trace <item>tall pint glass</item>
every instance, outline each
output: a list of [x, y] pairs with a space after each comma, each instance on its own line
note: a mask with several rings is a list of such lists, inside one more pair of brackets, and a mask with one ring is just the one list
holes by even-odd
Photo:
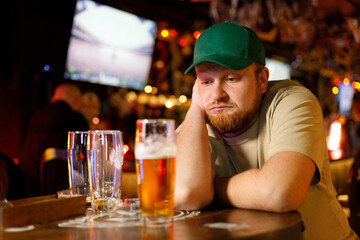
[[88, 164], [87, 157], [87, 143], [88, 131], [68, 131], [67, 156], [68, 160], [69, 180], [69, 185], [72, 194], [82, 194], [87, 196], [87, 201], [88, 205], [91, 201], [91, 197], [89, 178]]
[[116, 206], [120, 202], [121, 192], [121, 182], [123, 158], [123, 143], [122, 132], [114, 130], [94, 130], [89, 132], [87, 148], [90, 180], [91, 198], [91, 206], [96, 211], [108, 210]]
[[175, 140], [175, 124], [174, 120], [166, 119], [139, 119], [136, 123], [135, 152], [137, 181], [141, 215], [141, 225], [148, 226], [168, 226], [172, 223], [172, 219], [174, 211], [174, 192], [175, 170], [176, 145]]

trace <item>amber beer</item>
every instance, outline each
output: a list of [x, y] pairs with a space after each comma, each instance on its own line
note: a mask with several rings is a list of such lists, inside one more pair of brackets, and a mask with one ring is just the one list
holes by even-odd
[[135, 150], [137, 182], [141, 216], [140, 221], [141, 225], [146, 226], [171, 226], [174, 209], [174, 194], [176, 146], [175, 139], [175, 121], [171, 119], [139, 119], [136, 123]]
[[138, 190], [138, 194], [140, 202], [141, 215], [148, 217], [155, 217], [159, 218], [163, 217], [168, 218], [173, 216], [174, 208], [174, 191], [175, 161], [175, 157], [171, 157], [167, 158], [140, 159], [136, 159], [136, 165]]

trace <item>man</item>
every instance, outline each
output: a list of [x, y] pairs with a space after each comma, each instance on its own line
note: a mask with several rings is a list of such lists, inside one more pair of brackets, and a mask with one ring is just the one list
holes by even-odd
[[211, 27], [202, 33], [196, 43], [194, 51], [194, 62], [185, 73], [194, 67], [197, 77], [193, 90], [192, 103], [178, 133], [177, 142], [177, 159], [175, 189], [175, 207], [181, 209], [197, 209], [202, 208], [214, 202], [242, 208], [279, 212], [284, 212], [296, 210], [300, 212], [306, 228], [304, 233], [305, 239], [357, 239], [356, 234], [350, 229], [345, 215], [336, 197], [336, 192], [332, 184], [324, 132], [321, 108], [316, 98], [305, 88], [290, 80], [268, 82], [269, 71], [265, 66], [265, 52], [262, 43], [253, 31], [248, 28], [227, 21]]
[[[45, 107], [34, 114], [30, 120], [24, 145], [22, 157], [20, 161], [20, 165], [26, 176], [28, 195], [31, 196], [35, 196], [42, 195], [40, 183], [40, 161], [44, 151], [48, 148], [67, 149], [67, 137], [68, 131], [84, 131], [89, 129], [87, 121], [79, 111], [82, 105], [82, 94], [80, 90], [75, 84], [63, 83], [56, 87], [50, 104]], [[67, 172], [62, 171], [62, 175], [59, 168], [59, 176], [66, 176]], [[68, 183], [67, 178], [64, 183]]]

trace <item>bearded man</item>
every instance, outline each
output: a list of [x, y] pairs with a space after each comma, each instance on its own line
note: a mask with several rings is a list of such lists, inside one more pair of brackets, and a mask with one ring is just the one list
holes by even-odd
[[322, 109], [315, 96], [306, 88], [291, 80], [272, 81], [268, 82], [269, 71], [265, 66], [265, 52], [262, 42], [251, 29], [227, 21], [208, 28], [202, 33], [195, 44], [193, 63], [185, 73], [195, 68], [197, 78], [193, 88], [192, 103], [183, 122], [178, 130], [177, 143], [177, 157], [175, 189], [175, 208], [190, 210], [203, 208], [214, 202], [240, 208], [278, 212], [299, 211], [305, 226], [304, 239], [358, 239], [349, 226], [348, 221], [336, 197], [336, 192], [331, 179], [328, 155], [323, 127]]

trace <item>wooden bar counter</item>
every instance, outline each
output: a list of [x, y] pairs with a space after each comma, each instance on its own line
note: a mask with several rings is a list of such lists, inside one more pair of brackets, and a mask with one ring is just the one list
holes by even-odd
[[[297, 212], [283, 213], [275, 213], [231, 208], [226, 209], [213, 209], [197, 211], [180, 211], [176, 210], [173, 225], [168, 228], [151, 228], [140, 226], [138, 219], [138, 213], [121, 211], [115, 214], [104, 213], [102, 214], [95, 213], [88, 210], [85, 214], [71, 217], [64, 219], [38, 224], [31, 225], [28, 230], [20, 231], [21, 229], [6, 228], [0, 231], [0, 239], [12, 240], [35, 239], [50, 239], [54, 240], [59, 239], [89, 239], [93, 240], [98, 239], [158, 239], [171, 240], [175, 239], [179, 240], [188, 239], [219, 239], [221, 240], [232, 239], [302, 239], [302, 223], [300, 214]], [[115, 215], [119, 213], [122, 217]]]

